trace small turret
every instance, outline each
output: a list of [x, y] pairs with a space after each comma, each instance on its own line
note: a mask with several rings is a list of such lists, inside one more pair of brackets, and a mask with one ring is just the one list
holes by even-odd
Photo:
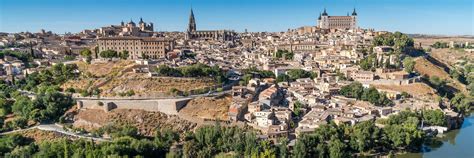
[[322, 16], [328, 16], [328, 12], [327, 14], [326, 9], [325, 7], [323, 14], [322, 12]]
[[357, 16], [357, 13], [355, 7], [352, 14], [352, 16]]
[[131, 19], [127, 26], [129, 27], [134, 26], [132, 27], [136, 26], [132, 19]]

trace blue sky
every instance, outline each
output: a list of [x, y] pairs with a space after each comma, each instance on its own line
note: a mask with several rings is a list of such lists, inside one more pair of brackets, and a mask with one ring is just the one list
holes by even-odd
[[377, 30], [398, 31], [409, 33], [415, 33], [449, 35], [474, 35], [474, 0], [330, 0], [192, 0], [76, 0], [0, 0], [0, 32], [14, 32], [27, 31], [36, 32], [43, 28], [57, 33], [76, 32], [86, 29], [96, 28], [113, 24], [119, 24], [121, 20], [128, 21], [132, 18], [137, 22], [141, 16], [146, 21], [154, 22], [156, 31], [182, 31], [186, 29], [189, 14], [189, 10], [192, 4], [196, 18], [198, 29], [229, 29], [239, 31], [246, 29], [250, 31], [284, 31], [290, 28], [296, 28], [302, 26], [316, 25], [316, 20], [320, 12], [326, 7], [329, 15], [345, 15], [356, 6], [359, 16], [359, 26], [366, 28], [373, 28]]

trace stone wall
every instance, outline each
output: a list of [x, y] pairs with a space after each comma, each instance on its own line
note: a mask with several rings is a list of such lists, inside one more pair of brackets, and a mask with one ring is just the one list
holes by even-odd
[[119, 100], [101, 99], [97, 99], [77, 100], [77, 105], [78, 109], [101, 109], [107, 112], [114, 109], [136, 109], [148, 111], [157, 111], [165, 113], [171, 115], [177, 115], [179, 110], [185, 106], [190, 99], [191, 98], [184, 98], [180, 99], [167, 99], [145, 100]]

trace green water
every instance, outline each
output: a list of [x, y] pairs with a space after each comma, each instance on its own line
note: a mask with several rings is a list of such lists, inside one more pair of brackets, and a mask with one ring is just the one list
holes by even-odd
[[449, 132], [444, 134], [441, 138], [437, 138], [435, 143], [426, 146], [422, 152], [418, 153], [410, 153], [402, 155], [396, 156], [402, 158], [422, 158], [420, 157], [427, 158], [474, 158], [474, 114], [472, 111], [471, 114], [465, 118], [461, 128], [456, 130], [453, 130]]

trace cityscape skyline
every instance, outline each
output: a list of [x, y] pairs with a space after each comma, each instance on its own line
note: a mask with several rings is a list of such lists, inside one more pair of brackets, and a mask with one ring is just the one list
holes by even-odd
[[359, 26], [363, 28], [372, 28], [377, 30], [396, 31], [407, 33], [446, 35], [473, 35], [473, 2], [468, 0], [449, 1], [445, 0], [421, 0], [414, 2], [403, 0], [397, 2], [385, 0], [380, 1], [370, 0], [363, 1], [345, 0], [334, 2], [323, 0], [303, 0], [298, 3], [280, 0], [274, 1], [263, 0], [259, 1], [244, 0], [240, 1], [219, 1], [215, 0], [187, 1], [175, 1], [167, 0], [150, 2], [142, 0], [132, 2], [125, 0], [96, 2], [91, 0], [81, 1], [71, 1], [49, 0], [40, 2], [28, 0], [15, 1], [7, 0], [1, 2], [1, 15], [0, 32], [20, 32], [25, 31], [36, 32], [41, 29], [50, 30], [57, 33], [72, 32], [77, 32], [87, 29], [94, 29], [102, 26], [117, 25], [122, 21], [127, 22], [132, 18], [136, 23], [141, 17], [146, 21], [155, 23], [155, 31], [185, 31], [187, 26], [189, 11], [192, 7], [196, 17], [197, 28], [205, 30], [212, 29], [227, 29], [242, 32], [246, 29], [251, 32], [260, 32], [264, 31], [273, 32], [285, 31], [303, 26], [315, 26], [320, 13], [325, 7], [330, 15], [345, 15], [356, 8], [359, 15]]

